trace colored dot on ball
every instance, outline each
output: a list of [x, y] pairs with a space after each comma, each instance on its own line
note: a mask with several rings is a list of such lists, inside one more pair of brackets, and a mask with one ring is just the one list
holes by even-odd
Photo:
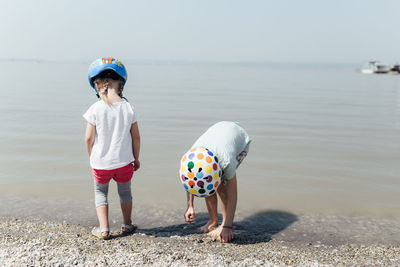
[[213, 156], [213, 153], [212, 152], [208, 150], [207, 153], [211, 156]]
[[197, 191], [195, 189], [191, 188], [190, 191], [192, 194], [197, 194]]
[[197, 156], [198, 160], [199, 158], [200, 160], [204, 158], [204, 155], [202, 153], [198, 153]]
[[197, 149], [195, 148], [194, 148], [189, 151], [192, 152], [193, 152]]
[[188, 172], [187, 174], [188, 178], [192, 179], [193, 177], [194, 179], [194, 173], [192, 172]]
[[206, 162], [209, 163], [213, 162], [212, 161], [212, 158], [208, 156], [206, 158]]
[[218, 177], [218, 173], [214, 173], [213, 177], [215, 181], [216, 180], [217, 180], [219, 176]]
[[181, 167], [180, 171], [183, 172], [185, 172], [185, 168], [186, 170], [185, 165], [182, 164]]
[[188, 158], [191, 159], [192, 159], [196, 156], [194, 155], [196, 154], [193, 153], [189, 154]]
[[184, 187], [187, 191], [189, 187], [187, 186], [189, 185], [183, 184]]
[[188, 184], [191, 188], [192, 187], [196, 185], [195, 184], [193, 181], [189, 181]]
[[207, 151], [203, 148], [198, 148], [198, 151], [203, 152]]
[[213, 169], [216, 171], [218, 168], [217, 164], [215, 162], [213, 165]]
[[199, 162], [196, 162], [196, 167], [197, 169], [202, 168], [204, 167], [203, 163], [201, 161], [197, 161]]
[[217, 188], [219, 184], [219, 182], [218, 181], [214, 184], [215, 188]]
[[198, 191], [200, 194], [203, 194], [207, 191], [205, 189], [201, 189]]
[[197, 184], [197, 186], [202, 187], [204, 186], [204, 182], [202, 181], [198, 181]]
[[212, 180], [212, 176], [211, 175], [207, 176], [206, 182], [207, 181], [209, 184]]
[[213, 189], [214, 185], [213, 187], [213, 184], [209, 184], [207, 187], [207, 190], [209, 190]]
[[216, 190], [211, 190], [209, 193], [209, 195], [212, 195], [215, 191]]
[[187, 166], [188, 166], [189, 169], [192, 169], [194, 167], [194, 163], [191, 161], [190, 161]]
[[182, 159], [182, 163], [183, 162], [186, 160], [187, 156], [185, 154]]
[[185, 175], [181, 175], [181, 178], [184, 183], [185, 180]]
[[202, 172], [198, 172], [197, 174], [196, 172], [196, 177], [200, 179], [203, 178], [203, 173]]
[[210, 166], [206, 166], [205, 170], [207, 173], [211, 173], [212, 171], [212, 167]]
[[218, 164], [218, 159], [215, 155], [214, 159]]

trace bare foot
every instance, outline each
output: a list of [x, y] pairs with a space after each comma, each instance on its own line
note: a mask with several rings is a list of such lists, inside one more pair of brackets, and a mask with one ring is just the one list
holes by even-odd
[[232, 229], [224, 228], [221, 226], [219, 226], [219, 227], [208, 233], [208, 236], [215, 238], [222, 243], [227, 243], [233, 240], [234, 239], [234, 235]]
[[223, 226], [220, 226], [216, 228], [211, 231], [209, 231], [207, 235], [214, 238], [219, 238], [221, 232], [223, 228], [221, 227]]
[[198, 231], [202, 233], [208, 233], [213, 230], [216, 229], [218, 223], [216, 222], [209, 221], [206, 225], [203, 226], [198, 228]]

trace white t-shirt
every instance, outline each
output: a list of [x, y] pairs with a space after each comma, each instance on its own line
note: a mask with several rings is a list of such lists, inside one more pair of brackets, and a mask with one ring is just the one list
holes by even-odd
[[137, 115], [132, 105], [125, 101], [113, 103], [111, 106], [101, 100], [92, 105], [83, 116], [88, 122], [96, 127], [96, 132], [95, 139], [90, 158], [90, 164], [92, 168], [97, 169], [109, 170], [119, 168], [125, 166], [134, 161], [134, 157], [132, 147], [132, 139], [130, 131], [131, 125], [137, 121]]
[[219, 161], [219, 163], [224, 172], [223, 176], [222, 178], [228, 180], [232, 178], [236, 172], [237, 167], [240, 165], [242, 159], [240, 155], [243, 150], [247, 154], [251, 140], [245, 130], [235, 122], [223, 121], [213, 125], [202, 135], [198, 139], [193, 145], [192, 148], [201, 147], [209, 149], [211, 152], [215, 153]]

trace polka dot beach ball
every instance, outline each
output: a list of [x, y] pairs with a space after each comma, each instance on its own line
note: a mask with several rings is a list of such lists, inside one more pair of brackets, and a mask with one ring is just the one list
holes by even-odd
[[205, 197], [213, 195], [216, 191], [221, 182], [222, 171], [220, 166], [218, 162], [218, 159], [214, 153], [204, 148], [194, 148], [189, 151], [185, 154], [183, 156], [180, 163], [180, 170], [179, 172], [181, 181], [186, 191], [196, 196]]

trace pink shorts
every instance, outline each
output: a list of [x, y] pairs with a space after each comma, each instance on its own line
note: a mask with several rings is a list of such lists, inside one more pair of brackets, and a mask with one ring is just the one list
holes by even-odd
[[125, 183], [130, 181], [133, 175], [133, 164], [131, 163], [121, 168], [119, 168], [110, 170], [92, 169], [92, 172], [94, 176], [94, 178], [98, 183], [105, 184], [109, 182], [112, 179], [119, 183]]

